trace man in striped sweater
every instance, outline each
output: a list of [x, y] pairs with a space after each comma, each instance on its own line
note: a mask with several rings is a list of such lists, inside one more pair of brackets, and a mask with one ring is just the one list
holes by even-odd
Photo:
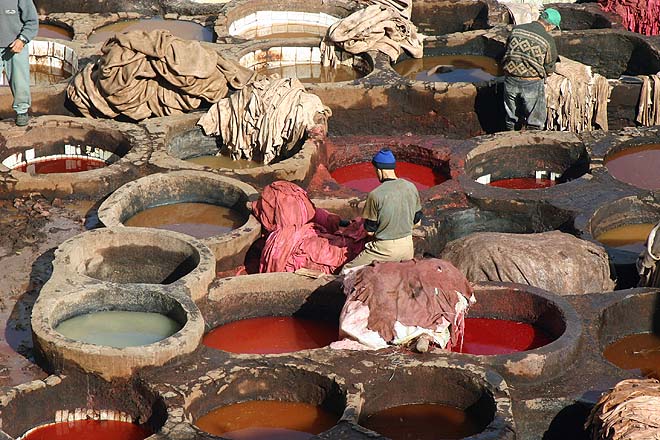
[[548, 32], [555, 28], [559, 28], [561, 20], [560, 14], [556, 9], [548, 8], [543, 11], [537, 21], [514, 27], [507, 41], [505, 54], [503, 60], [503, 69], [505, 74], [504, 89], [505, 122], [507, 130], [514, 130], [525, 125], [531, 129], [544, 129], [547, 113], [545, 94], [545, 78], [554, 72], [558, 54], [554, 39]]

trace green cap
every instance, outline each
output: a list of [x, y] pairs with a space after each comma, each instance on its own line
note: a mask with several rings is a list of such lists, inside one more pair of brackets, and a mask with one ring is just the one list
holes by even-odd
[[547, 8], [541, 13], [540, 18], [550, 24], [556, 26], [554, 27], [560, 28], [561, 18], [559, 11], [553, 8]]

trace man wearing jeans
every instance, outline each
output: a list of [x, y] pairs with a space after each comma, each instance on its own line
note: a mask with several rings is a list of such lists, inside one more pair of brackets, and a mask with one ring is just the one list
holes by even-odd
[[513, 30], [507, 41], [505, 54], [503, 60], [503, 69], [505, 74], [504, 89], [505, 122], [507, 130], [512, 130], [520, 128], [524, 125], [531, 129], [544, 129], [547, 115], [545, 92], [545, 78], [554, 72], [558, 54], [554, 39], [548, 32], [555, 28], [559, 28], [561, 20], [560, 14], [556, 9], [548, 8], [542, 12], [538, 20], [534, 22], [516, 26]]
[[13, 103], [13, 108], [16, 113], [16, 125], [25, 126], [28, 122], [28, 110], [31, 104], [29, 56], [27, 43], [36, 37], [38, 29], [38, 16], [33, 0], [0, 0], [0, 75], [5, 72], [14, 98]]

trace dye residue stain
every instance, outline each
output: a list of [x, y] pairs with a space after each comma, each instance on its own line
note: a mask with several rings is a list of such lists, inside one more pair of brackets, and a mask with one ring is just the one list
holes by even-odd
[[37, 37], [45, 38], [58, 39], [62, 40], [71, 41], [72, 37], [71, 33], [66, 29], [62, 27], [50, 24], [39, 23], [39, 25]]
[[203, 344], [209, 347], [235, 353], [256, 354], [269, 354], [286, 353], [326, 346], [338, 339], [338, 324], [317, 320], [304, 319], [293, 317], [262, 317], [241, 320], [226, 324], [216, 328], [204, 336]]
[[305, 440], [329, 429], [335, 425], [338, 418], [335, 414], [331, 413], [316, 405], [305, 403], [264, 400], [239, 403], [218, 408], [203, 416], [194, 423], [197, 427], [208, 433], [225, 438], [235, 440]]
[[213, 32], [201, 25], [190, 21], [178, 20], [165, 20], [159, 17], [155, 17], [150, 19], [130, 20], [116, 22], [99, 28], [93, 31], [88, 38], [88, 42], [93, 44], [104, 42], [118, 33], [123, 33], [131, 31], [142, 31], [149, 32], [158, 29], [162, 29], [170, 31], [175, 36], [183, 39], [213, 42]]
[[375, 413], [359, 424], [393, 440], [421, 440], [458, 439], [470, 436], [481, 432], [485, 427], [478, 419], [467, 412], [451, 406], [439, 404], [410, 404], [391, 408]]
[[241, 159], [235, 160], [223, 155], [210, 155], [206, 156], [200, 156], [188, 159], [186, 161], [215, 169], [246, 169], [264, 166], [261, 163], [249, 160]]
[[624, 337], [607, 346], [603, 353], [606, 359], [621, 368], [631, 370], [639, 370], [643, 376], [660, 380], [660, 336], [652, 333], [642, 333], [640, 334], [635, 334]]
[[294, 64], [296, 65], [283, 66], [257, 70], [258, 73], [265, 75], [277, 74], [282, 78], [297, 78], [303, 83], [331, 83], [347, 81], [352, 81], [365, 75], [362, 72], [350, 66], [340, 65], [335, 68], [318, 64]]
[[92, 170], [105, 167], [107, 162], [99, 159], [83, 158], [45, 158], [47, 159], [31, 162], [15, 167], [16, 170], [33, 174], [73, 173]]
[[[436, 56], [424, 57], [420, 59], [407, 59], [394, 65], [394, 69], [401, 75], [410, 79], [421, 81], [444, 82], [466, 82], [471, 83], [492, 80], [502, 75], [500, 68], [496, 60], [484, 56], [462, 55], [444, 55], [442, 56]], [[441, 66], [450, 66], [444, 68]]]
[[55, 331], [71, 339], [94, 344], [119, 348], [146, 345], [162, 340], [172, 335], [181, 329], [181, 325], [170, 317], [157, 313], [122, 311], [104, 311], [80, 315], [64, 320], [55, 327]]
[[29, 434], [21, 438], [24, 440], [87, 440], [91, 439], [98, 440], [142, 440], [153, 434], [148, 430], [138, 425], [130, 423], [117, 421], [79, 420], [80, 421], [58, 423], [45, 426], [32, 430]]
[[503, 179], [494, 181], [489, 183], [490, 186], [502, 188], [526, 190], [531, 189], [541, 189], [550, 187], [556, 184], [555, 180], [546, 179], [526, 178], [512, 178], [508, 179]]
[[465, 318], [465, 334], [461, 353], [477, 355], [493, 355], [514, 353], [538, 348], [551, 343], [554, 339], [541, 329], [531, 324], [515, 321], [484, 318]]
[[198, 238], [205, 238], [224, 234], [243, 225], [246, 220], [246, 216], [230, 208], [222, 206], [204, 203], [189, 203], [185, 202], [160, 206], [143, 210], [124, 222], [125, 226], [159, 228], [183, 233]]
[[[377, 178], [374, 166], [369, 162], [364, 162], [339, 168], [331, 172], [332, 178], [339, 183], [355, 190], [363, 192], [369, 192], [376, 188], [380, 183]], [[397, 177], [406, 179], [413, 183], [419, 191], [439, 184], [447, 180], [443, 175], [429, 167], [401, 161], [397, 161], [395, 170]]]
[[639, 224], [629, 224], [610, 229], [597, 236], [596, 240], [607, 246], [614, 248], [639, 254], [644, 250], [645, 243], [649, 235], [655, 224], [649, 223], [641, 223]]
[[660, 189], [660, 174], [658, 171], [660, 168], [660, 144], [650, 144], [650, 145], [628, 148], [612, 155], [608, 157], [605, 163], [609, 173], [614, 177], [619, 180], [640, 188], [653, 190]]

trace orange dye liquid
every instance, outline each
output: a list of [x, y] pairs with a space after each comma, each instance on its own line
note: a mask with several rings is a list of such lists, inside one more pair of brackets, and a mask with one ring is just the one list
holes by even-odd
[[24, 440], [129, 440], [142, 440], [153, 434], [148, 430], [140, 426], [131, 423], [115, 421], [79, 420], [80, 421], [58, 423], [45, 426], [36, 429], [30, 432], [27, 436], [23, 437]]
[[642, 375], [651, 378], [660, 379], [660, 336], [652, 333], [642, 333], [630, 335], [618, 340], [607, 346], [603, 353], [606, 359], [621, 368], [631, 370], [639, 370]]

